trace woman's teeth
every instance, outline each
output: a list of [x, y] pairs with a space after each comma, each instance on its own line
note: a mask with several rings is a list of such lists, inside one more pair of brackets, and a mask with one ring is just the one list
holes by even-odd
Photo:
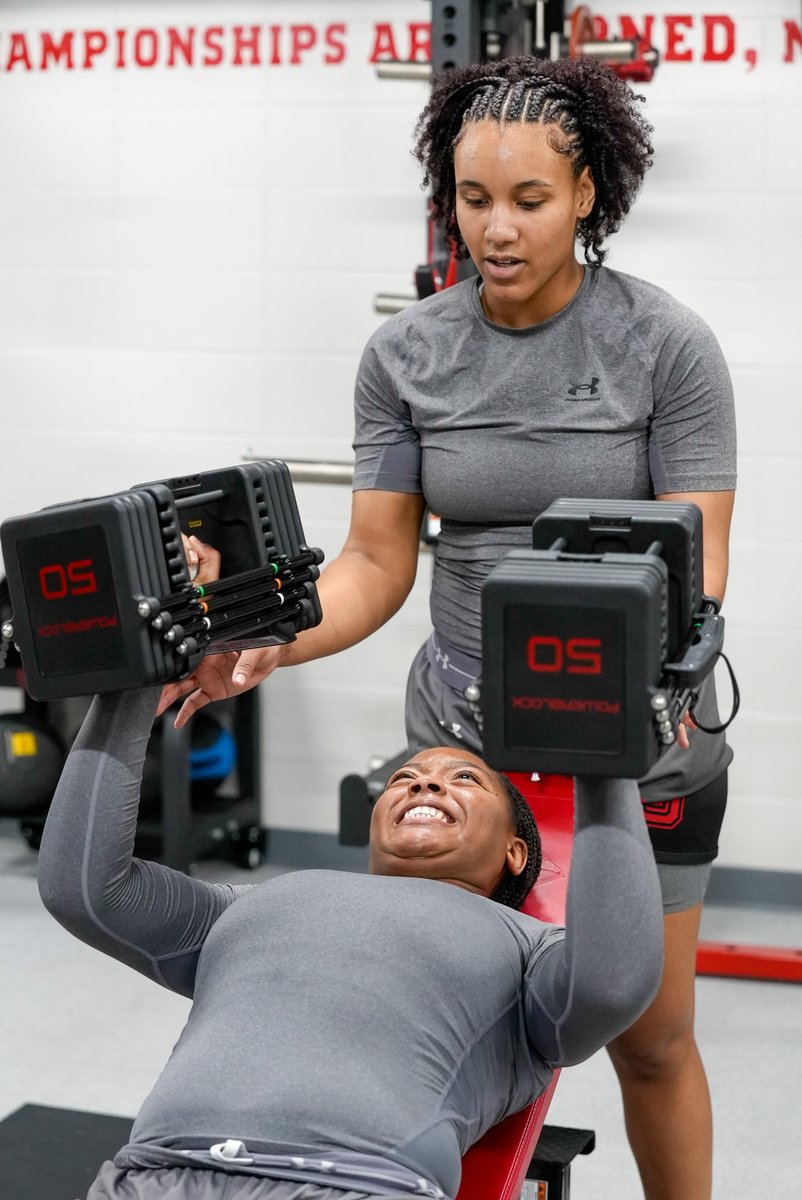
[[451, 823], [450, 819], [443, 811], [430, 806], [420, 805], [412, 808], [406, 812], [402, 818], [402, 822], [412, 819], [423, 820], [438, 820], [444, 823]]

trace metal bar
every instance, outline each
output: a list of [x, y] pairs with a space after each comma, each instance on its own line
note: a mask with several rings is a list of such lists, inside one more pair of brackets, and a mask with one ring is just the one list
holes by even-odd
[[546, 49], [545, 26], [545, 0], [537, 0], [534, 6], [535, 10], [535, 21], [534, 44], [536, 49], [541, 52]]
[[432, 74], [432, 64], [427, 62], [413, 61], [387, 60], [378, 62], [375, 67], [376, 75], [379, 79], [393, 80], [430, 81]]
[[387, 294], [381, 293], [374, 296], [373, 306], [375, 313], [386, 315], [391, 315], [402, 311], [418, 301], [415, 295]]
[[[354, 466], [352, 462], [339, 461], [297, 460], [283, 459], [289, 470], [294, 483], [309, 483], [350, 485], [353, 481]], [[262, 461], [267, 458], [276, 456], [249, 454], [244, 454], [241, 461]]]
[[[583, 43], [580, 47], [580, 56], [596, 58], [612, 62], [630, 62], [635, 60], [638, 56], [640, 45], [637, 41], [616, 39], [608, 41], [590, 41]], [[656, 65], [658, 58], [657, 52], [651, 48], [645, 51], [643, 55], [643, 61], [652, 64]]]

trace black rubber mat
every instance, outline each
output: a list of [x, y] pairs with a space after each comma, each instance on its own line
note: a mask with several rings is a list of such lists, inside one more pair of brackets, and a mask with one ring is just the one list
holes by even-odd
[[133, 1119], [29, 1104], [21, 1107], [0, 1122], [0, 1196], [5, 1200], [83, 1200], [102, 1163], [113, 1156], [129, 1139]]

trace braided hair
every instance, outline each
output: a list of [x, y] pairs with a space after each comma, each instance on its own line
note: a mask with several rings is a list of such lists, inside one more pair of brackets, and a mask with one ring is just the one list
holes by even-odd
[[548, 143], [554, 151], [570, 159], [575, 179], [587, 165], [597, 191], [593, 208], [577, 225], [577, 237], [584, 247], [585, 259], [590, 266], [600, 266], [607, 255], [601, 244], [621, 226], [654, 158], [650, 137], [653, 130], [636, 106], [644, 98], [634, 92], [608, 68], [588, 58], [546, 60], [518, 57], [446, 71], [435, 79], [433, 91], [416, 127], [414, 152], [424, 169], [424, 186], [431, 185], [434, 219], [443, 222], [445, 236], [455, 244], [459, 258], [468, 256], [455, 218], [456, 192], [453, 154], [467, 124], [489, 119], [498, 122], [533, 122], [547, 127]]
[[516, 836], [525, 840], [528, 850], [528, 859], [523, 871], [517, 877], [507, 869], [500, 883], [490, 898], [499, 903], [517, 910], [521, 908], [528, 894], [538, 878], [541, 869], [542, 859], [541, 840], [532, 811], [520, 791], [506, 775], [499, 773], [498, 778], [502, 784], [507, 795], [512, 820]]

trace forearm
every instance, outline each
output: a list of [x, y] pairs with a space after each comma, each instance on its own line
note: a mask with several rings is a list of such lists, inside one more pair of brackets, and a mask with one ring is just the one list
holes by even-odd
[[637, 785], [633, 781], [583, 778], [575, 780], [576, 807], [575, 832], [567, 898], [565, 942], [549, 951], [535, 967], [532, 1011], [533, 1033], [538, 1048], [550, 1062], [567, 1064], [584, 1060], [629, 1026], [649, 1004], [658, 988], [662, 970], [662, 906], [655, 862], [645, 825]]
[[722, 603], [725, 595], [728, 575], [728, 556], [726, 551], [714, 554], [705, 552], [703, 568], [703, 588], [704, 594], [712, 597]]
[[729, 535], [734, 503], [734, 490], [711, 492], [665, 493], [655, 498], [662, 501], [695, 503], [701, 511], [703, 523], [703, 577], [702, 586], [704, 593], [722, 602], [726, 591], [729, 559]]
[[320, 625], [301, 633], [288, 648], [281, 666], [296, 665], [336, 653], [356, 644], [384, 625], [399, 609], [408, 595], [415, 577], [414, 570], [403, 572], [388, 572], [385, 565], [358, 550], [346, 549], [321, 573], [318, 590], [323, 617]]
[[[233, 899], [232, 889], [207, 885], [160, 865], [133, 859], [143, 764], [159, 692], [154, 690], [96, 697], [67, 760], [47, 818], [39, 859], [39, 888], [45, 906], [73, 935], [179, 991], [190, 992], [197, 950], [215, 919]], [[169, 959], [169, 969], [163, 971], [161, 959]]]
[[295, 665], [332, 654], [357, 643], [378, 628], [398, 610], [412, 587], [417, 569], [423, 502], [421, 494], [358, 490], [353, 494], [351, 526], [343, 551], [323, 571], [317, 585], [323, 615], [320, 625], [300, 633], [290, 644], [251, 649], [232, 656], [207, 655], [192, 675], [177, 683], [166, 685], [163, 691], [160, 712], [181, 697], [186, 697], [174, 721], [179, 728], [201, 707], [211, 701], [238, 694], [262, 682], [279, 666]]
[[154, 690], [96, 697], [69, 754], [49, 810], [41, 845], [38, 868], [40, 893], [50, 910], [79, 910], [99, 902], [98, 889], [114, 892], [123, 884], [131, 868], [139, 802], [140, 782], [158, 693]]

